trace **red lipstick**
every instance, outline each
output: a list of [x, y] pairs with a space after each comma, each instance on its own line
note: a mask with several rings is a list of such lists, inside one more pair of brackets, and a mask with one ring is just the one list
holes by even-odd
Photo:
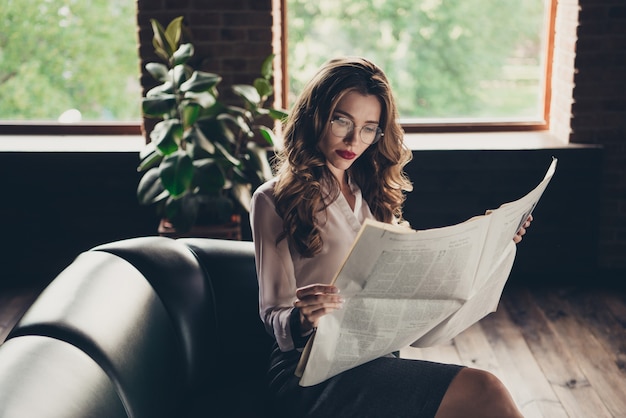
[[354, 153], [348, 150], [337, 150], [336, 153], [338, 155], [342, 158], [344, 159], [351, 160], [355, 158], [357, 154]]

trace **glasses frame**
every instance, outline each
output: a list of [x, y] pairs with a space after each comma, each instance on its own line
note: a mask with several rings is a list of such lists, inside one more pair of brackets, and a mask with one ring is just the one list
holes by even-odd
[[[355, 132], [356, 128], [358, 128], [353, 121], [345, 117], [339, 116], [334, 116], [330, 121], [330, 129], [332, 134], [337, 137], [342, 139], [347, 137], [351, 134]], [[371, 123], [372, 124], [361, 125], [359, 131], [359, 140], [366, 145], [370, 145], [374, 144], [380, 140], [384, 136], [384, 132], [382, 130], [378, 125]], [[367, 142], [363, 140], [362, 132], [364, 128], [369, 126], [376, 126], [376, 134], [372, 142]], [[350, 123], [350, 127], [345, 135], [340, 135], [335, 133], [334, 129], [335, 123], [340, 120]]]

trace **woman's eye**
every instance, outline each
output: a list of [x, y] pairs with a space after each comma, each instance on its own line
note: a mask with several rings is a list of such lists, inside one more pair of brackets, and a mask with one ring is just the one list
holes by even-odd
[[349, 127], [351, 123], [349, 120], [342, 118], [338, 118], [334, 121], [339, 125], [343, 127]]
[[377, 131], [376, 130], [377, 127], [373, 125], [367, 125], [363, 127], [364, 132], [368, 133], [369, 134], [373, 134]]

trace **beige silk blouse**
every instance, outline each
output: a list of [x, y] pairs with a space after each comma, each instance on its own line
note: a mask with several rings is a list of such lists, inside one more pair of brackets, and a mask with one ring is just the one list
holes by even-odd
[[322, 213], [319, 219], [322, 240], [324, 244], [322, 252], [312, 258], [302, 257], [285, 239], [276, 244], [277, 236], [282, 232], [282, 218], [276, 213], [273, 192], [276, 179], [272, 179], [258, 188], [253, 196], [250, 218], [256, 257], [256, 266], [259, 285], [259, 300], [260, 316], [268, 332], [273, 335], [282, 351], [289, 351], [294, 349], [289, 322], [297, 288], [316, 283], [330, 283], [342, 263], [366, 218], [374, 218], [357, 185], [350, 182], [351, 191], [357, 199], [353, 212], [344, 196], [340, 193], [337, 199], [328, 206], [325, 217]]

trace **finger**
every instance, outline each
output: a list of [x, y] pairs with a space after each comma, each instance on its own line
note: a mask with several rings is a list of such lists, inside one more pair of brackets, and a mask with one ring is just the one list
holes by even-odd
[[305, 308], [314, 309], [325, 306], [329, 304], [340, 304], [344, 302], [343, 298], [341, 296], [334, 294], [335, 295], [323, 294], [318, 294], [314, 295], [307, 295], [299, 299], [294, 302], [294, 306], [295, 306], [301, 309]]
[[308, 306], [300, 310], [301, 322], [305, 325], [309, 326], [304, 328], [316, 328], [321, 317], [339, 309], [341, 309], [342, 305], [341, 303], [337, 303], [333, 304], [329, 303], [324, 305]]
[[301, 308], [300, 307], [300, 311], [305, 317], [310, 318], [320, 317], [326, 314], [339, 309], [343, 307], [343, 302], [334, 302], [332, 303], [328, 303], [317, 305], [308, 305]]
[[334, 294], [339, 293], [339, 289], [335, 285], [317, 284], [314, 284], [303, 287], [296, 289], [296, 298], [301, 299], [309, 295], [324, 294]]

